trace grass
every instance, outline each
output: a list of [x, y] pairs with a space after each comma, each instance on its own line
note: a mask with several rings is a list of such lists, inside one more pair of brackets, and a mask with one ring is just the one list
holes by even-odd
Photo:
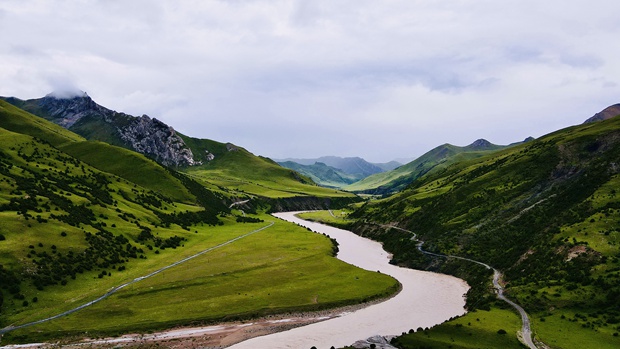
[[160, 165], [154, 161], [147, 158], [143, 155], [117, 146], [112, 146], [102, 142], [92, 141], [78, 142], [65, 145], [60, 148], [65, 152], [105, 172], [111, 173], [144, 187], [160, 193], [177, 201], [188, 202], [196, 200], [180, 182]]
[[552, 315], [548, 315], [543, 317], [533, 317], [533, 326], [536, 331], [537, 336], [546, 344], [553, 348], [564, 349], [572, 348], [595, 349], [610, 349], [620, 347], [620, 336], [614, 334], [620, 332], [618, 324], [605, 326], [594, 329], [590, 328], [591, 318], [587, 321], [575, 316], [575, 314], [586, 314], [591, 310], [587, 309], [580, 311], [566, 310], [562, 310], [554, 311]]
[[71, 142], [83, 141], [83, 138], [53, 123], [26, 112], [14, 106], [3, 100], [0, 100], [0, 127], [18, 133], [25, 133], [44, 140], [54, 145], [59, 145]]
[[[523, 348], [516, 335], [521, 326], [520, 317], [510, 310], [493, 308], [489, 311], [477, 311], [468, 313], [461, 317], [426, 330], [418, 331], [397, 338], [399, 347], [404, 349], [415, 348], [453, 348], [457, 349], [476, 348]], [[504, 330], [506, 334], [498, 334], [499, 330]]]
[[[323, 236], [277, 219], [273, 227], [190, 261], [181, 267], [172, 269], [130, 286], [101, 302], [67, 317], [12, 333], [11, 337], [16, 340], [81, 333], [111, 334], [131, 330], [145, 330], [198, 321], [214, 321], [289, 311], [311, 310], [362, 302], [380, 295], [385, 296], [396, 290], [397, 282], [384, 274], [361, 270], [331, 257], [331, 242]], [[58, 287], [47, 296], [55, 295], [53, 303], [71, 300], [64, 308], [73, 307], [104, 292], [107, 288], [142, 275], [162, 265], [266, 224], [235, 224], [229, 222], [223, 226], [200, 229], [197, 235], [182, 248], [166, 255], [154, 256], [134, 267], [115, 274], [85, 297], [83, 288], [78, 285], [68, 288]], [[38, 311], [21, 321], [29, 321], [52, 312]], [[274, 218], [262, 216], [265, 220]]]
[[354, 221], [348, 218], [349, 213], [352, 211], [348, 209], [339, 209], [337, 210], [332, 210], [331, 213], [327, 210], [322, 210], [309, 212], [305, 212], [298, 215], [300, 218], [312, 221], [328, 224], [336, 225], [340, 225], [352, 222]]

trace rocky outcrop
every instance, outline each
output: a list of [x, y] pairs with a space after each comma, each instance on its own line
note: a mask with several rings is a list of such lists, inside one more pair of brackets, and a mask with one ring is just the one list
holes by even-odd
[[351, 347], [358, 349], [374, 348], [379, 349], [398, 349], [390, 344], [390, 338], [385, 337], [377, 335], [364, 340], [360, 340], [355, 342]]
[[606, 120], [614, 117], [620, 115], [620, 104], [616, 104], [606, 108], [585, 121], [584, 124], [586, 123], [590, 123], [598, 121]]
[[137, 117], [111, 110], [97, 104], [84, 92], [71, 95], [48, 94], [43, 98], [31, 100], [10, 102], [25, 110], [54, 122], [81, 135], [90, 140], [98, 140], [114, 144], [121, 145], [146, 155], [166, 166], [179, 167], [198, 165], [202, 163], [195, 160], [191, 150], [173, 128], [158, 120], [145, 115]]
[[129, 144], [135, 150], [141, 153], [149, 155], [153, 157], [159, 162], [168, 166], [191, 166], [200, 164], [194, 161], [192, 152], [175, 132], [173, 128], [154, 118], [152, 119], [146, 115], [141, 116], [143, 117], [136, 118], [126, 127], [119, 130], [121, 134], [121, 138]]

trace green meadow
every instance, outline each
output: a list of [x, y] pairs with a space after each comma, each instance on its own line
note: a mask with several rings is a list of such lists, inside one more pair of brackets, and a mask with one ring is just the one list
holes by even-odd
[[[198, 228], [182, 248], [152, 256], [121, 272], [115, 272], [94, 287], [88, 281], [50, 288], [41, 297], [36, 309], [24, 309], [12, 314], [10, 322], [16, 324], [36, 320], [82, 304], [105, 293], [107, 289], [147, 274], [165, 265], [266, 225], [272, 220], [276, 223], [271, 227], [131, 285], [100, 302], [66, 317], [10, 333], [11, 340], [18, 341], [87, 334], [111, 335], [129, 331], [147, 331], [182, 324], [243, 319], [276, 313], [314, 310], [359, 303], [391, 294], [398, 288], [397, 282], [386, 275], [362, 270], [342, 262], [331, 256], [331, 241], [326, 237], [269, 216], [260, 216], [265, 223], [239, 224], [228, 218], [223, 226]], [[35, 292], [27, 296], [40, 295]]]
[[[56, 315], [96, 299], [112, 289], [195, 254], [273, 223], [268, 228], [125, 287], [100, 302], [65, 317], [6, 333], [1, 344], [47, 340], [69, 336], [114, 335], [131, 331], [149, 331], [180, 325], [246, 319], [275, 313], [309, 311], [360, 303], [397, 292], [398, 283], [388, 276], [350, 266], [333, 257], [331, 239], [264, 214], [241, 217], [244, 212], [227, 209], [233, 198], [248, 195], [229, 183], [251, 183], [253, 191], [269, 197], [299, 196], [348, 197], [353, 195], [314, 186], [284, 168], [278, 180], [268, 176], [261, 180], [249, 166], [260, 172], [261, 164], [271, 163], [240, 150], [231, 156], [246, 156], [245, 165], [230, 168], [208, 168], [217, 176], [228, 176], [223, 184], [199, 181], [209, 176], [197, 169], [190, 177], [165, 168], [139, 154], [99, 142], [87, 141], [51, 123], [0, 103], [0, 112], [7, 113], [0, 123], [0, 169], [0, 328], [28, 323]], [[246, 174], [246, 179], [234, 178]]]
[[443, 348], [466, 349], [491, 348], [523, 348], [522, 344], [518, 341], [516, 335], [521, 327], [520, 317], [511, 310], [493, 308], [489, 311], [475, 311], [453, 320], [429, 329], [414, 329], [408, 334], [396, 338], [393, 343], [402, 349], [425, 348]]

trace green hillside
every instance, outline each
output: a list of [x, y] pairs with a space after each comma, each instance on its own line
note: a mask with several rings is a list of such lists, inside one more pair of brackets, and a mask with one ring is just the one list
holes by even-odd
[[[257, 196], [274, 199], [298, 197], [347, 198], [355, 200], [356, 196], [352, 194], [318, 186], [309, 178], [289, 169], [282, 167], [270, 159], [254, 155], [245, 149], [229, 143], [225, 144], [209, 140], [199, 139], [182, 136], [184, 140], [194, 153], [203, 154], [202, 165], [185, 168], [181, 170], [206, 185], [215, 185], [232, 195], [243, 196]], [[213, 158], [209, 160], [205, 154], [212, 154]]]
[[[397, 290], [398, 282], [387, 276], [354, 268], [332, 257], [333, 245], [329, 238], [263, 214], [241, 218], [241, 212], [228, 209], [227, 199], [209, 190], [184, 174], [168, 170], [139, 154], [99, 142], [87, 141], [53, 124], [0, 102], [2, 114], [0, 132], [0, 333], [9, 325], [16, 326], [47, 318], [88, 303], [116, 289], [116, 293], [86, 308], [67, 316], [2, 334], [2, 344], [37, 341], [77, 336], [112, 335], [132, 331], [148, 331], [199, 321], [216, 321], [292, 311], [313, 310], [361, 302], [391, 294]], [[240, 237], [244, 238], [203, 256], [198, 254]], [[196, 256], [181, 267], [173, 264], [191, 256]]]
[[426, 153], [410, 163], [401, 166], [391, 171], [374, 174], [350, 185], [343, 187], [343, 189], [352, 192], [362, 193], [378, 195], [392, 194], [402, 190], [408, 185], [417, 179], [425, 175], [438, 171], [456, 163], [467, 160], [479, 158], [501, 149], [505, 148], [505, 146], [494, 145], [484, 140], [479, 140], [468, 146], [462, 147], [446, 144], [437, 147]]
[[60, 147], [61, 150], [74, 157], [81, 160], [98, 169], [119, 176], [139, 185], [181, 202], [194, 202], [195, 198], [181, 182], [171, 174], [171, 172], [152, 160], [141, 154], [119, 147], [96, 141], [86, 141], [66, 144]]
[[56, 146], [72, 142], [84, 141], [83, 138], [53, 123], [37, 117], [6, 102], [0, 99], [0, 127], [14, 132], [28, 134], [50, 143]]
[[408, 233], [364, 223], [361, 221], [395, 224], [418, 234], [426, 249], [441, 253], [468, 257], [490, 264], [504, 272], [508, 295], [524, 307], [533, 317], [535, 334], [544, 342], [554, 347], [569, 348], [612, 348], [620, 345], [620, 307], [620, 196], [620, 168], [617, 164], [620, 157], [620, 118], [563, 129], [531, 142], [495, 152], [485, 157], [458, 163], [420, 178], [401, 192], [389, 198], [365, 205], [350, 216], [358, 219], [354, 230], [382, 241], [387, 249], [394, 254], [393, 262], [411, 267], [447, 272], [466, 278], [472, 287], [467, 300], [469, 309], [488, 309], [502, 306], [488, 290], [489, 274], [457, 260], [447, 261], [421, 254]]

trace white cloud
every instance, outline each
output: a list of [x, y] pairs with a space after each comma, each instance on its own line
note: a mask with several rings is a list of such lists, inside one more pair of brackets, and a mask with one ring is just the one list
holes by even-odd
[[48, 93], [57, 80], [88, 92], [98, 102], [110, 108], [138, 115], [147, 113], [192, 136], [235, 142], [257, 153], [273, 157], [334, 155], [363, 156], [376, 161], [418, 155], [445, 141], [462, 145], [482, 137], [497, 143], [508, 143], [580, 122], [611, 103], [617, 103], [620, 88], [615, 81], [620, 72], [618, 37], [620, 27], [615, 19], [620, 3], [613, 1], [514, 1], [467, 0], [458, 2], [341, 0], [187, 1], [4, 1], [0, 5], [0, 32], [10, 34], [0, 36], [0, 94], [32, 99]]

